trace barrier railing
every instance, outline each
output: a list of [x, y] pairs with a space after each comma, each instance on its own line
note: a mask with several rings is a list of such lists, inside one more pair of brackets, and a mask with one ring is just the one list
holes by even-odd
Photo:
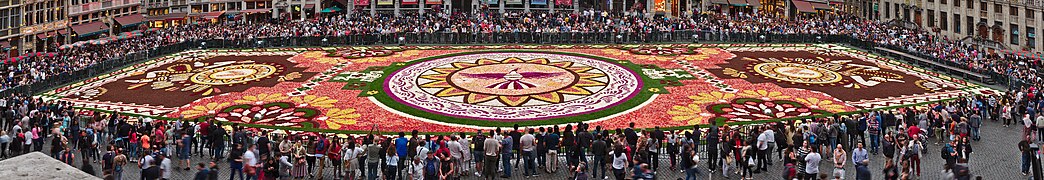
[[[721, 33], [710, 31], [654, 31], [650, 32], [604, 32], [600, 33], [562, 32], [556, 33], [542, 32], [474, 33], [413, 33], [367, 34], [331, 36], [285, 37], [265, 37], [250, 39], [218, 39], [187, 41], [166, 45], [140, 52], [131, 53], [94, 64], [81, 70], [57, 74], [31, 84], [16, 86], [0, 92], [0, 97], [16, 94], [37, 94], [66, 84], [80, 81], [127, 66], [162, 56], [187, 50], [217, 48], [256, 48], [279, 47], [344, 46], [423, 44], [450, 44], [457, 45], [480, 44], [612, 44], [673, 43], [831, 43], [846, 44], [868, 50], [880, 46], [873, 42], [864, 41], [845, 35], [809, 34], [774, 34], [752, 33]], [[931, 57], [902, 48], [890, 48], [956, 67], [965, 67], [951, 62]], [[986, 73], [1006, 84], [1019, 83], [1022, 81], [1009, 80], [1004, 74]]]

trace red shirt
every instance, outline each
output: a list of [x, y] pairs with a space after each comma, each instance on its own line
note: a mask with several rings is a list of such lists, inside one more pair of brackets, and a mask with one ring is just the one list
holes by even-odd
[[209, 124], [207, 122], [203, 122], [199, 124], [200, 128], [200, 134], [204, 135], [205, 136], [209, 134]]

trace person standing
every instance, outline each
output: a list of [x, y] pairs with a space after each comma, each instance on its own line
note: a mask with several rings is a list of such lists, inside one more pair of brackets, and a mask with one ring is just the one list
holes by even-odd
[[194, 176], [193, 180], [207, 180], [209, 173], [210, 173], [208, 168], [206, 168], [204, 163], [198, 163], [197, 166], [197, 171]]
[[[719, 163], [720, 164], [718, 156], [719, 133], [719, 129], [713, 122], [708, 130], [706, 141], [707, 143], [705, 148], [707, 151], [708, 158], [707, 159], [708, 165], [708, 169], [713, 173], [717, 167], [720, 167]], [[694, 146], [694, 151], [700, 147]]]
[[616, 180], [624, 180], [626, 175], [625, 174], [625, 169], [627, 166], [627, 155], [623, 145], [618, 144], [614, 147], [614, 151], [610, 152], [613, 158], [612, 164], [613, 174]]
[[472, 156], [475, 163], [475, 170], [476, 170], [474, 174], [480, 178], [484, 173], [483, 168], [483, 164], [485, 160], [485, 145], [486, 135], [482, 133], [482, 130], [477, 130], [476, 134], [472, 138], [472, 143], [476, 143], [472, 151]]
[[410, 149], [409, 146], [410, 141], [406, 137], [405, 132], [399, 132], [399, 137], [394, 140], [395, 152], [398, 157], [398, 161], [396, 164], [398, 169], [394, 173], [399, 177], [405, 177], [401, 175], [402, 169], [406, 169], [406, 162], [413, 162], [411, 161], [407, 161], [409, 154]]
[[535, 137], [533, 134], [534, 130], [530, 127], [525, 135], [521, 136], [520, 143], [521, 146], [520, 149], [522, 152], [524, 164], [523, 167], [523, 174], [527, 179], [531, 176], [536, 176], [535, 154], [536, 146]]
[[246, 176], [246, 180], [258, 180], [259, 163], [259, 159], [255, 152], [257, 151], [256, 144], [250, 144], [248, 148], [244, 152], [241, 158], [243, 165], [243, 172]]
[[545, 138], [547, 140], [546, 145], [548, 150], [547, 157], [549, 157], [545, 166], [548, 173], [556, 173], [559, 165], [558, 162], [558, 152], [560, 145], [561, 140], [557, 124], [552, 127], [553, 132]]
[[842, 145], [838, 145], [834, 150], [833, 154], [832, 154], [834, 165], [833, 176], [837, 179], [844, 179], [845, 171], [844, 167], [846, 166], [847, 158], [848, 158], [847, 153]]
[[234, 144], [234, 148], [232, 150], [229, 155], [229, 160], [228, 158], [230, 171], [231, 172], [229, 180], [234, 180], [237, 175], [235, 174], [239, 174], [239, 179], [245, 179], [245, 175], [242, 174], [243, 168], [243, 161], [242, 157], [244, 153], [243, 149], [242, 144]]
[[386, 161], [387, 165], [385, 169], [384, 175], [386, 180], [396, 180], [399, 168], [398, 169], [398, 164], [400, 161], [400, 156], [398, 156], [397, 150], [396, 146], [392, 146], [388, 148], [390, 149], [386, 152]]
[[[501, 162], [504, 174], [500, 177], [505, 178], [511, 178], [511, 163], [510, 161], [512, 157], [513, 143], [513, 138], [510, 136], [505, 136], [503, 140], [501, 140], [500, 144]], [[510, 134], [505, 131], [504, 134]]]
[[[602, 135], [604, 133], [600, 133], [595, 136], [595, 140], [592, 144], [591, 151], [594, 158], [594, 162], [589, 166], [592, 171], [591, 177], [595, 178], [602, 177], [607, 180], [608, 176], [606, 174], [606, 158], [608, 154], [608, 145], [604, 139]], [[601, 171], [601, 175], [597, 174]]]
[[159, 153], [157, 156], [158, 159], [155, 161], [159, 162], [159, 167], [162, 171], [161, 175], [161, 179], [166, 180], [171, 180], [173, 175], [173, 168], [171, 160], [163, 153]]
[[179, 142], [179, 146], [181, 147], [178, 152], [179, 152], [178, 155], [180, 159], [182, 159], [184, 169], [189, 171], [190, 164], [192, 145], [192, 138], [187, 133], [183, 133], [182, 138]]
[[815, 176], [819, 175], [820, 169], [819, 171], [819, 166], [821, 159], [822, 158], [818, 152], [818, 148], [811, 148], [811, 150], [807, 156], [805, 157], [806, 167], [805, 172], [808, 176], [805, 178], [810, 179], [816, 179]]
[[757, 150], [756, 155], [757, 162], [754, 168], [756, 173], [757, 172], [767, 171], [767, 161], [769, 161], [769, 142], [775, 139], [768, 133], [772, 133], [765, 127], [761, 127], [761, 133], [757, 136], [756, 141], [756, 146]]
[[369, 180], [378, 180], [378, 171], [380, 160], [380, 153], [381, 147], [372, 137], [372, 135], [367, 138], [371, 139], [369, 143], [366, 147], [364, 151], [366, 155], [366, 166], [367, 171], [366, 176]]
[[1024, 176], [1028, 175], [1030, 168], [1032, 160], [1034, 160], [1033, 154], [1034, 152], [1030, 149], [1029, 145], [1033, 142], [1030, 142], [1031, 137], [1027, 135], [1028, 136], [1024, 136], [1023, 140], [1018, 143], [1017, 146], [1020, 152], [1021, 156], [1022, 163], [1021, 170], [1023, 176]]
[[495, 132], [490, 130], [488, 137], [484, 141], [482, 146], [484, 151], [483, 153], [484, 159], [482, 170], [483, 174], [487, 180], [493, 180], [496, 176], [497, 168], [497, 164], [498, 160], [497, 155], [500, 151], [500, 144], [493, 136]]

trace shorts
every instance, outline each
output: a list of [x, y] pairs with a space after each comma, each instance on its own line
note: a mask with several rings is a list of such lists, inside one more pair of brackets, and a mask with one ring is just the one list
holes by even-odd
[[475, 163], [476, 162], [484, 162], [484, 160], [485, 156], [483, 151], [474, 151], [472, 156]]
[[190, 150], [187, 148], [180, 150], [178, 154], [180, 159], [189, 159], [190, 157]]
[[331, 159], [331, 164], [334, 166], [339, 166], [342, 162], [342, 160], [337, 160]]

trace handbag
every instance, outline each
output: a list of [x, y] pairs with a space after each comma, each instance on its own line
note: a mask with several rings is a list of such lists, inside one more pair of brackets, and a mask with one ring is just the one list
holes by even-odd
[[247, 165], [243, 167], [244, 169], [245, 174], [249, 175], [253, 175], [256, 174], [256, 167], [254, 166]]
[[754, 161], [753, 157], [749, 157], [747, 163], [748, 161], [748, 165], [751, 166], [755, 166], [756, 164], [755, 159]]

